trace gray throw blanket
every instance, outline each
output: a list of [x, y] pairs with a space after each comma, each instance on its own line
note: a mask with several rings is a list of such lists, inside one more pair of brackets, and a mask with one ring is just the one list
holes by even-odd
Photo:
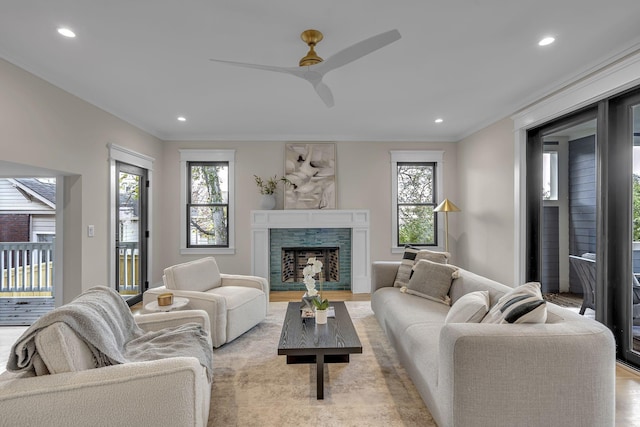
[[210, 380], [212, 375], [212, 347], [206, 331], [197, 323], [189, 323], [152, 332], [146, 332], [137, 325], [129, 308], [118, 292], [106, 287], [94, 287], [80, 295], [70, 303], [57, 308], [44, 315], [25, 331], [13, 346], [7, 364], [7, 371], [34, 371], [34, 361], [38, 358], [35, 337], [40, 330], [57, 322], [63, 322], [68, 326], [85, 342], [92, 352], [95, 360], [95, 367], [100, 367], [130, 362], [147, 361], [180, 356], [196, 357], [202, 366], [206, 368]]

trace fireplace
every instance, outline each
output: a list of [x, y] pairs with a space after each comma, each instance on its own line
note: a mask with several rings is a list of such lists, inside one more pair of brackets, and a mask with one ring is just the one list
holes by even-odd
[[322, 270], [319, 276], [315, 277], [319, 279], [321, 276], [325, 282], [336, 282], [340, 281], [339, 254], [341, 250], [337, 247], [318, 247], [314, 248], [306, 247], [298, 247], [294, 248], [282, 248], [281, 267], [281, 279], [282, 283], [302, 282], [304, 278], [303, 270], [308, 264], [309, 258], [314, 258], [323, 264]]
[[[295, 248], [300, 247], [317, 248], [338, 247], [338, 286], [344, 286], [338, 289], [350, 289], [355, 293], [370, 293], [370, 261], [369, 210], [260, 210], [251, 212], [251, 271], [253, 275], [269, 278], [271, 290], [281, 290], [279, 286], [292, 284], [282, 281], [282, 248]], [[282, 229], [288, 238], [293, 234], [307, 233], [316, 236], [302, 243], [283, 241], [277, 250], [273, 250], [273, 232]], [[340, 230], [344, 237], [335, 240], [329, 239], [326, 233], [330, 233]], [[347, 248], [341, 247], [347, 236], [350, 243]], [[304, 290], [304, 285], [300, 281], [300, 289]]]
[[323, 290], [351, 290], [351, 254], [352, 250], [351, 239], [351, 229], [347, 228], [280, 228], [269, 230], [269, 273], [270, 289], [276, 291], [304, 291], [306, 288], [303, 282], [302, 271], [306, 265], [308, 258], [313, 257], [319, 258], [323, 263]]

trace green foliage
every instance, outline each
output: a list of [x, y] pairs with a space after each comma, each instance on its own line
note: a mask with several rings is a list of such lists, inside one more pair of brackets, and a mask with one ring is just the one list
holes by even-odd
[[226, 206], [221, 206], [218, 204], [225, 204], [225, 197], [221, 187], [222, 179], [228, 173], [228, 169], [227, 165], [219, 164], [191, 165], [191, 203], [209, 206], [204, 206], [192, 207], [190, 220], [191, 228], [195, 229], [200, 238], [206, 238], [208, 244], [217, 245], [225, 245], [227, 242], [227, 211]]
[[433, 211], [434, 164], [398, 164], [398, 237], [400, 245], [409, 244], [435, 244], [435, 215]]
[[312, 301], [317, 310], [324, 310], [328, 309], [329, 305], [329, 303], [328, 299], [321, 300], [320, 297], [315, 297]]
[[410, 244], [428, 244], [435, 243], [435, 235], [434, 214], [432, 206], [402, 206], [399, 211], [399, 245]]
[[274, 194], [280, 181], [287, 183], [288, 181], [285, 177], [278, 179], [276, 174], [271, 178], [270, 176], [267, 180], [263, 180], [260, 176], [254, 175], [255, 182], [259, 189], [261, 195], [267, 195]]

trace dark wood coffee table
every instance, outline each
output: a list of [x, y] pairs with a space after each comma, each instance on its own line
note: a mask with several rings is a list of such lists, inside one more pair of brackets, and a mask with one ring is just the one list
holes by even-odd
[[289, 302], [278, 347], [278, 355], [287, 355], [287, 364], [308, 363], [315, 363], [317, 367], [317, 399], [324, 399], [324, 363], [349, 363], [349, 354], [362, 353], [362, 346], [354, 327], [344, 302], [335, 302], [330, 304], [335, 308], [335, 317], [328, 319], [327, 324], [317, 326], [314, 318], [302, 319], [300, 310], [301, 302]]

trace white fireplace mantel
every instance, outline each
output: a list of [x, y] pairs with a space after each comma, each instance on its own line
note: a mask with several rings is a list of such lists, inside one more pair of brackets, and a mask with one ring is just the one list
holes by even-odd
[[251, 212], [251, 222], [252, 256], [251, 260], [252, 274], [269, 279], [270, 275], [269, 266], [269, 252], [270, 248], [269, 233], [270, 228], [348, 228], [352, 230], [351, 277], [353, 293], [370, 293], [370, 214], [368, 210], [257, 210]]

